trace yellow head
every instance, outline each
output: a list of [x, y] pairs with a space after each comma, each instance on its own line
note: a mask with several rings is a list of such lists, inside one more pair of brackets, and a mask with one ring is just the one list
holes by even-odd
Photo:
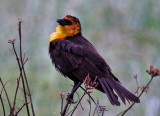
[[67, 37], [71, 37], [78, 34], [79, 33], [81, 33], [81, 25], [79, 19], [75, 17], [70, 15], [67, 15], [61, 18], [62, 19], [57, 19], [57, 21], [59, 24], [56, 28], [56, 32], [55, 32], [51, 34], [50, 35], [50, 42], [55, 40], [56, 39], [65, 39]]

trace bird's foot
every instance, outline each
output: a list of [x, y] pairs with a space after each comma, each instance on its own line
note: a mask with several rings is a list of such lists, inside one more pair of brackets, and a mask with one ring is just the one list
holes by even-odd
[[78, 103], [76, 102], [78, 101], [74, 102], [73, 95], [70, 91], [67, 95], [66, 101], [69, 101], [70, 104], [73, 104]]

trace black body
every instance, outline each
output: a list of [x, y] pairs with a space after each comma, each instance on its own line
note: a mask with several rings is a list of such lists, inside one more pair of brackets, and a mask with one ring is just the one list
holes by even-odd
[[99, 54], [92, 44], [87, 40], [83, 37], [81, 33], [78, 33], [78, 34], [72, 37], [68, 37], [65, 39], [58, 39], [51, 42], [50, 41], [49, 50], [50, 56], [52, 60], [52, 63], [55, 64], [56, 69], [63, 74], [63, 75], [68, 77], [76, 83], [81, 82], [85, 79], [85, 77], [89, 74], [92, 79], [94, 80], [97, 75], [99, 83], [99, 84], [97, 88], [96, 89], [100, 90], [102, 92], [106, 93], [112, 105], [120, 105], [120, 103], [116, 94], [114, 93], [116, 92], [123, 102], [125, 105], [125, 99], [128, 101], [139, 102], [139, 98], [138, 98], [122, 86], [118, 79], [113, 75], [109, 66], [105, 61]]

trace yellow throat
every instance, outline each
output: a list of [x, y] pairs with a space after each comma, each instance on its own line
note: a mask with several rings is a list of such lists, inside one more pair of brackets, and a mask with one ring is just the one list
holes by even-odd
[[51, 42], [57, 39], [64, 39], [68, 36], [66, 35], [65, 35], [61, 29], [62, 28], [59, 24], [56, 29], [56, 32], [51, 33], [50, 36], [50, 42]]
[[51, 33], [50, 36], [50, 42], [51, 42], [57, 39], [64, 39], [69, 36], [73, 36], [79, 33], [80, 27], [77, 26], [77, 24], [72, 24], [74, 25], [67, 25], [63, 26], [59, 25], [56, 27], [56, 32]]

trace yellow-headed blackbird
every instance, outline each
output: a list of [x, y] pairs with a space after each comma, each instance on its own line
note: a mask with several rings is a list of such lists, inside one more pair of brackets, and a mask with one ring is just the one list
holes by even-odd
[[[126, 99], [128, 101], [132, 101], [137, 103], [140, 102], [139, 98], [134, 95], [122, 86], [119, 80], [113, 75], [109, 66], [105, 61], [99, 54], [93, 45], [85, 38], [83, 36], [81, 32], [81, 25], [79, 19], [73, 16], [69, 15], [62, 17], [61, 19], [57, 19], [58, 25], [55, 32], [50, 35], [49, 51], [50, 57], [57, 70], [65, 76], [69, 77], [70, 79], [74, 81], [74, 86], [70, 94], [70, 95], [73, 94], [82, 83], [86, 76], [89, 74], [91, 79], [94, 80], [96, 76], [97, 78], [98, 76], [98, 82], [99, 84], [96, 89], [106, 94], [108, 97], [112, 105], [120, 105], [120, 103], [118, 100], [118, 96], [119, 96], [124, 104], [125, 104]], [[117, 95], [115, 93], [116, 91]]]

